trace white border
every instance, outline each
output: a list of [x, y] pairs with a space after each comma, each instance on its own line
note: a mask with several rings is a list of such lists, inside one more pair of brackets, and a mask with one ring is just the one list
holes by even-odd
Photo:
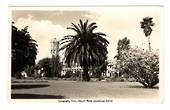
[[[163, 57], [164, 53], [164, 49], [163, 45], [164, 39], [163, 33], [164, 27], [164, 12], [163, 14], [164, 7], [162, 6], [158, 6], [158, 5], [156, 6], [151, 6], [154, 7], [159, 7], [162, 13], [161, 14], [160, 20], [161, 24], [160, 29], [161, 29], [160, 34], [161, 35], [160, 40], [161, 41], [159, 45], [160, 51], [160, 66], [159, 77], [160, 81], [159, 85], [158, 98], [155, 98], [155, 100], [151, 99], [127, 99], [119, 99], [113, 100], [113, 103], [163, 103], [163, 92], [164, 74], [160, 74], [163, 73], [164, 73], [164, 59]], [[10, 29], [12, 17], [12, 11], [15, 10], [32, 10], [30, 11], [42, 10], [46, 11], [53, 10], [86, 10], [84, 9], [92, 10], [98, 8], [108, 8], [106, 7], [114, 8], [115, 6], [115, 5], [113, 6], [80, 6], [72, 7], [74, 6], [68, 7], [70, 6], [66, 7], [57, 6], [55, 7], [21, 7], [9, 7], [9, 45], [10, 43], [11, 44], [11, 29]], [[11, 88], [10, 90], [11, 84], [11, 66], [11, 62], [10, 64], [11, 59], [11, 55], [9, 52], [9, 67], [8, 66], [9, 70], [8, 76], [10, 77], [6, 80], [8, 80], [8, 88], [7, 93], [8, 91], [8, 96], [9, 102], [15, 102], [13, 103], [22, 102], [29, 102], [27, 103], [34, 102], [42, 102], [42, 103], [46, 102], [50, 103], [51, 102], [58, 102], [57, 98], [56, 100], [46, 99], [42, 100], [34, 99], [15, 99], [11, 99]], [[121, 8], [128, 7], [143, 7], [141, 8], [147, 7], [151, 7], [149, 6], [124, 6], [120, 5], [115, 7], [123, 7]], [[11, 45], [10, 45], [8, 49], [10, 53], [11, 51]]]
[[[26, 110], [35, 109], [35, 110], [39, 109], [43, 110], [52, 109], [109, 109], [107, 108], [114, 109], [122, 109], [120, 110], [129, 109], [131, 110], [136, 109], [141, 110], [145, 109], [152, 110], [150, 109], [159, 110], [168, 110], [169, 106], [170, 92], [169, 88], [170, 80], [170, 74], [169, 65], [170, 57], [169, 59], [170, 54], [169, 49], [170, 45], [169, 40], [170, 42], [170, 35], [169, 30], [170, 28], [168, 24], [170, 24], [169, 21], [170, 17], [169, 16], [169, 1], [167, 0], [116, 0], [116, 2], [112, 0], [84, 0], [86, 1], [78, 0], [59, 0], [61, 1], [53, 0], [45, 0], [47, 1], [39, 0], [41, 1], [35, 0], [8, 0], [10, 1], [5, 0], [0, 4], [1, 10], [1, 19], [0, 21], [2, 22], [0, 35], [0, 69], [1, 67], [0, 76], [0, 109], [11, 110]], [[63, 5], [61, 6], [74, 5], [78, 5], [76, 6], [83, 5], [164, 5], [165, 7], [165, 45], [165, 68], [165, 87], [164, 85], [165, 91], [165, 98], [163, 104], [111, 104], [92, 104], [94, 103], [88, 104], [64, 104], [48, 103], [47, 104], [41, 103], [35, 103], [30, 104], [24, 103], [16, 103], [18, 104], [9, 103], [7, 97], [7, 90], [8, 84], [7, 86], [7, 81], [8, 75], [7, 77], [8, 69], [8, 6], [51, 6], [56, 6]]]

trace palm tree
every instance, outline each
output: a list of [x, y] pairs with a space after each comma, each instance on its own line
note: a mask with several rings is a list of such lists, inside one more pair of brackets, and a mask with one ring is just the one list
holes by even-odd
[[151, 34], [152, 30], [151, 26], [154, 26], [154, 24], [152, 20], [154, 18], [150, 17], [146, 17], [142, 19], [144, 20], [141, 22], [140, 21], [141, 27], [143, 30], [146, 37], [148, 37], [149, 51], [151, 51], [151, 46], [150, 39], [149, 35]]
[[72, 66], [77, 63], [83, 68], [83, 81], [89, 81], [90, 79], [88, 72], [89, 72], [89, 69], [95, 66], [98, 66], [102, 64], [101, 62], [105, 62], [106, 58], [107, 60], [107, 56], [108, 50], [107, 52], [107, 47], [109, 43], [103, 36], [107, 36], [103, 33], [99, 32], [93, 32], [95, 28], [96, 29], [97, 28], [96, 23], [92, 22], [93, 23], [88, 24], [88, 20], [85, 20], [87, 21], [83, 23], [81, 19], [79, 25], [75, 25], [73, 22], [71, 26], [66, 29], [70, 29], [76, 32], [76, 34], [75, 35], [71, 35], [65, 36], [62, 40], [61, 38], [61, 43], [62, 47], [59, 49], [61, 50], [65, 49], [65, 63], [69, 65], [67, 66]]
[[23, 29], [19, 30], [18, 28], [14, 26], [14, 22], [12, 22], [12, 76], [15, 76], [20, 78], [20, 72], [24, 70], [24, 69], [27, 65], [29, 66], [33, 66], [35, 65], [35, 61], [37, 53], [37, 46], [39, 45], [37, 45], [35, 40], [33, 39], [32, 38], [27, 30], [28, 28], [28, 26], [27, 26]]

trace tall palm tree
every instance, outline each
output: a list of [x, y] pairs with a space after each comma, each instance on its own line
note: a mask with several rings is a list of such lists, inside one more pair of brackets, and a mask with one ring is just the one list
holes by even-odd
[[65, 36], [61, 41], [61, 45], [63, 46], [59, 49], [61, 50], [65, 49], [65, 63], [69, 65], [67, 66], [71, 66], [77, 63], [83, 68], [83, 79], [84, 81], [88, 81], [90, 80], [89, 73], [89, 69], [95, 66], [98, 66], [102, 64], [101, 62], [105, 62], [106, 58], [107, 60], [107, 56], [108, 50], [107, 52], [107, 47], [109, 43], [103, 36], [107, 36], [103, 33], [99, 32], [93, 32], [97, 27], [96, 23], [93, 22], [89, 24], [87, 19], [86, 22], [82, 22], [82, 20], [79, 21], [81, 22], [77, 25], [76, 26], [73, 22], [71, 26], [66, 29], [70, 29], [76, 32], [76, 34], [75, 35], [71, 35]]
[[150, 39], [150, 35], [152, 31], [151, 25], [152, 26], [154, 26], [155, 25], [152, 20], [154, 18], [150, 17], [146, 17], [142, 19], [144, 20], [141, 22], [140, 21], [141, 27], [143, 30], [146, 37], [148, 37], [148, 41], [149, 51], [151, 51], [151, 46]]

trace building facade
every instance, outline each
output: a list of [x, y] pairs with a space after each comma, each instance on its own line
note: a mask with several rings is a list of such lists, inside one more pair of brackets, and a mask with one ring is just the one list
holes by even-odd
[[[114, 77], [115, 75], [116, 73], [117, 75], [116, 68], [116, 60], [108, 60], [107, 63], [108, 61], [107, 69], [106, 73], [102, 75], [105, 75], [107, 77]], [[63, 62], [63, 69], [62, 67], [61, 75], [65, 75], [67, 71], [73, 71], [71, 72], [76, 73], [78, 71], [83, 72], [83, 69], [79, 66], [81, 65], [75, 64], [74, 66], [70, 67], [69, 67], [65, 64]], [[58, 42], [56, 38], [52, 38], [50, 44], [51, 42], [51, 53], [52, 57], [59, 55], [59, 40]]]

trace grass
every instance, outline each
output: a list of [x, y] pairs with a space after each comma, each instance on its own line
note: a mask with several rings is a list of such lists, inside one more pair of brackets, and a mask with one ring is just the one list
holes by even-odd
[[92, 99], [118, 99], [155, 99], [159, 97], [158, 90], [159, 90], [157, 87], [152, 89], [144, 88], [143, 87], [140, 83], [136, 82], [90, 82], [70, 81], [49, 81], [47, 82], [38, 82], [30, 83], [32, 82], [18, 83], [12, 83], [11, 90], [12, 93], [11, 98], [18, 99], [44, 99]]

